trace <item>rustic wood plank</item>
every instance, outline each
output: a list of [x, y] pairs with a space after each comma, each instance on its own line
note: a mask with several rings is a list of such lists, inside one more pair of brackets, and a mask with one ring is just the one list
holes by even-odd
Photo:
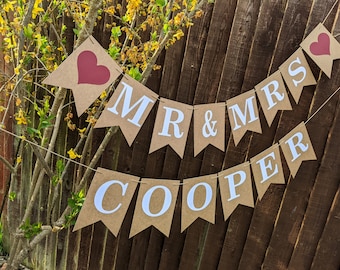
[[[240, 93], [243, 80], [250, 52], [251, 45], [256, 25], [260, 5], [260, 1], [243, 1], [238, 3], [236, 8], [227, 50], [224, 62], [223, 70], [216, 99], [218, 101], [224, 101]], [[216, 221], [215, 225], [207, 224], [208, 230], [205, 246], [200, 259], [199, 269], [217, 269], [219, 262], [219, 258], [221, 254], [228, 223], [224, 222], [222, 206], [220, 201], [220, 197], [218, 197], [216, 212]], [[224, 161], [225, 157], [233, 156], [231, 153], [232, 149], [228, 147], [227, 153], [213, 151], [212, 147], [205, 148], [202, 169], [206, 174], [218, 172], [222, 170], [223, 166], [228, 166]], [[230, 134], [229, 120], [227, 116], [226, 121], [226, 140], [228, 141]], [[215, 250], [212, 254], [211, 250]]]
[[[255, 88], [253, 87], [267, 76], [275, 49], [283, 15], [287, 1], [273, 3], [270, 1], [262, 1], [256, 27], [255, 34], [252, 43], [252, 48], [247, 65], [241, 91], [242, 92]], [[239, 265], [239, 261], [242, 255], [244, 242], [245, 243], [253, 211], [254, 210], [240, 205], [231, 216], [226, 234], [225, 243], [223, 248], [219, 265], [219, 269], [237, 269]], [[230, 136], [229, 141], [224, 167], [234, 166], [250, 158], [249, 145], [255, 135], [247, 133], [236, 148]], [[252, 151], [259, 153], [262, 146], [255, 144]], [[236, 153], [236, 157], [233, 155], [228, 155], [229, 150], [232, 153]], [[270, 15], [276, 14], [275, 19]], [[239, 209], [244, 210], [242, 215]]]
[[249, 229], [248, 235], [240, 261], [239, 269], [250, 269], [248, 270], [256, 269], [260, 269], [268, 245], [271, 237], [271, 233], [274, 227], [275, 218], [280, 206], [281, 198], [283, 194], [285, 189], [285, 185], [274, 185], [272, 184], [267, 191], [263, 197], [261, 201], [257, 201], [254, 212]]
[[[268, 243], [269, 243], [277, 214], [285, 188], [285, 186], [281, 185], [279, 186], [271, 186], [261, 201], [257, 201], [254, 212], [247, 239], [241, 259], [239, 268], [243, 269], [252, 269], [259, 268], [265, 255]], [[289, 1], [286, 8], [283, 19], [280, 33], [270, 69], [272, 73], [298, 48], [303, 36], [310, 8], [312, 3], [309, 1]], [[267, 124], [262, 125], [263, 132], [260, 134], [254, 133], [250, 142], [249, 149], [249, 156], [252, 157], [271, 146], [273, 142], [279, 121], [278, 115], [269, 129]], [[284, 133], [288, 133], [290, 129], [289, 125], [285, 126]], [[261, 113], [261, 120], [263, 124], [266, 121]], [[291, 31], [292, 26], [296, 30], [292, 35]], [[296, 115], [294, 118], [297, 119]]]
[[314, 254], [325, 225], [334, 197], [338, 189], [339, 184], [339, 180], [338, 176], [340, 172], [339, 159], [340, 161], [340, 154], [337, 148], [338, 144], [338, 140], [340, 133], [339, 108], [338, 106], [337, 116], [334, 120], [333, 126], [329, 133], [327, 144], [315, 182], [311, 195], [308, 201], [308, 205], [296, 244], [288, 267], [292, 269], [309, 269], [312, 263]]
[[91, 248], [92, 244], [93, 236], [94, 225], [91, 225], [81, 229], [81, 240], [79, 249], [77, 269], [83, 269], [81, 270], [89, 269], [89, 264], [91, 253]]
[[[89, 264], [88, 268], [91, 269], [96, 269], [100, 270], [102, 269], [105, 251], [104, 246], [105, 248], [106, 240], [107, 230], [105, 226], [102, 222], [98, 222], [94, 224], [94, 226], [90, 255]], [[79, 259], [82, 260], [81, 256]]]
[[[227, 269], [238, 269], [239, 262], [241, 254], [240, 249], [242, 249], [246, 240], [246, 233], [249, 227], [251, 219], [253, 213], [253, 209], [245, 206], [239, 205], [232, 214], [229, 219], [228, 227], [226, 232], [222, 250], [218, 266], [218, 270]], [[238, 223], [241, 221], [243, 223]]]
[[[291, 257], [307, 204], [314, 182], [319, 165], [319, 161], [306, 163], [302, 165], [296, 177], [289, 182], [282, 203], [280, 214], [277, 219], [276, 224], [270, 244], [264, 262], [263, 267], [270, 269], [275, 268], [281, 269], [287, 267]], [[336, 105], [335, 101], [331, 100], [327, 106], [327, 109], [322, 110], [307, 126], [310, 134], [314, 134], [311, 138], [317, 157], [320, 158], [323, 154], [325, 144], [332, 121]], [[315, 111], [320, 105], [338, 86], [340, 82], [338, 78], [329, 79], [322, 75], [317, 87], [312, 105], [312, 111]], [[334, 69], [338, 69], [340, 64], [335, 61]], [[280, 255], [275, 251], [281, 249]]]
[[[224, 61], [220, 61], [225, 57], [233, 20], [237, 3], [234, 1], [229, 2], [227, 6], [223, 1], [216, 1], [212, 12], [212, 16], [201, 66], [193, 103], [196, 104], [215, 102], [218, 91], [219, 82], [223, 69], [223, 65]], [[199, 219], [192, 224], [187, 230], [186, 236], [179, 268], [186, 269], [198, 268], [201, 263], [209, 226], [207, 222]], [[219, 171], [221, 167], [223, 159], [223, 155], [217, 149], [209, 148], [211, 153], [216, 153], [219, 158], [219, 165], [206, 159], [212, 156], [208, 154], [203, 156], [203, 161], [200, 167], [199, 174], [202, 175]], [[186, 167], [187, 174], [194, 171], [189, 162], [188, 164], [182, 166], [183, 170]], [[193, 142], [190, 141], [187, 148], [193, 148]]]
[[339, 218], [340, 214], [340, 189], [339, 187], [331, 209], [328, 217], [326, 225], [317, 248], [311, 268], [312, 270], [322, 269], [326, 267], [330, 270], [335, 269], [333, 270], [339, 269], [340, 263], [340, 232], [339, 234], [340, 220]]
[[[192, 102], [201, 60], [201, 51], [205, 44], [205, 40], [202, 36], [209, 24], [211, 16], [211, 11], [206, 10], [205, 14], [203, 18], [198, 19], [196, 24], [189, 31], [187, 44], [192, 44], [184, 50], [186, 44], [183, 43], [175, 52], [168, 56], [171, 49], [167, 52], [166, 57], [170, 63], [171, 67], [165, 66], [160, 89], [160, 96], [172, 97], [178, 101], [190, 104]], [[165, 238], [158, 233], [155, 229], [151, 230], [150, 242], [145, 263], [145, 267], [153, 269], [157, 269], [157, 264], [159, 260], [159, 268], [165, 267], [168, 269], [177, 269], [179, 262], [179, 256], [178, 251], [182, 250], [183, 243], [185, 235], [180, 233], [180, 212], [179, 201], [177, 201], [170, 238]], [[163, 156], [164, 161], [162, 170], [158, 177], [174, 179], [181, 179], [192, 176], [194, 172], [188, 172], [185, 168], [199, 168], [200, 162], [193, 161], [193, 147], [189, 145], [192, 140], [192, 127], [188, 136], [188, 143], [184, 158], [181, 160], [173, 150], [167, 147], [157, 151], [162, 153], [158, 154], [156, 153], [152, 154], [158, 159]], [[169, 252], [174, 251], [176, 256]], [[172, 71], [177, 67], [178, 71]], [[205, 9], [209, 8], [208, 4]]]
[[229, 37], [237, 3], [237, 1], [229, 1], [228, 5], [221, 1], [216, 1], [213, 9], [212, 18], [208, 33], [207, 42], [205, 48], [199, 77], [195, 93], [194, 104], [215, 102], [220, 78], [223, 68], [224, 61], [220, 61], [225, 58], [228, 45]]
[[[148, 246], [151, 245], [153, 251], [161, 250], [163, 243], [163, 236], [159, 236], [158, 232], [153, 232], [155, 228], [149, 228], [133, 237], [133, 243], [130, 258], [131, 258], [129, 266], [133, 269], [143, 269], [147, 254]], [[163, 97], [172, 98], [176, 91], [177, 84], [173, 82], [170, 84], [170, 80], [175, 80], [172, 76], [179, 76], [180, 64], [178, 60], [176, 63], [177, 57], [182, 58], [185, 43], [183, 41], [167, 51], [166, 58], [167, 64], [163, 68], [163, 72], [162, 81], [160, 87], [160, 95]], [[177, 177], [176, 169], [174, 169], [179, 163], [179, 158], [173, 150], [166, 147], [168, 154], [164, 156], [164, 161], [162, 175], [154, 175], [155, 178], [168, 178], [172, 179]], [[175, 165], [170, 170], [171, 177], [164, 173], [165, 169], [170, 167], [166, 167], [166, 159], [170, 157], [174, 162], [168, 163]], [[163, 154], [157, 154], [148, 156], [147, 165], [154, 162], [154, 158], [162, 162], [163, 158], [159, 159], [159, 156], [163, 157]], [[147, 255], [152, 257], [155, 256], [151, 253]], [[144, 254], [141, 254], [141, 250], [143, 250]], [[165, 150], [163, 149], [157, 150], [159, 151]], [[147, 167], [146, 171], [150, 171]], [[152, 130], [148, 131], [152, 133]], [[135, 157], [140, 159], [138, 156]], [[151, 135], [149, 137], [151, 140]], [[151, 144], [149, 143], [145, 145]]]

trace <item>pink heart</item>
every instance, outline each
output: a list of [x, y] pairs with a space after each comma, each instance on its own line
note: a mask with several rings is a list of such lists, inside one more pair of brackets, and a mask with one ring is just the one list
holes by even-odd
[[109, 81], [110, 77], [110, 73], [109, 69], [105, 66], [101, 65], [97, 65], [97, 58], [95, 54], [91, 51], [82, 51], [78, 56], [77, 62], [78, 72], [78, 84], [89, 84], [100, 85], [104, 84]]
[[312, 53], [313, 54], [318, 56], [319, 55], [330, 55], [330, 39], [327, 33], [320, 33], [318, 37], [318, 41], [311, 44], [310, 46], [310, 50]]

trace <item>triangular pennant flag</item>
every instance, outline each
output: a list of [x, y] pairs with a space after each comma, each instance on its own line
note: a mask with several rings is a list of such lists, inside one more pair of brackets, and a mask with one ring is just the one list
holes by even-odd
[[206, 147], [210, 144], [223, 151], [225, 151], [225, 103], [206, 104], [194, 106], [194, 156], [196, 156]]
[[101, 168], [98, 168], [96, 173], [93, 179], [85, 200], [80, 212], [73, 230], [75, 231], [99, 221], [102, 221], [109, 230], [116, 236], [117, 236], [131, 201], [139, 180], [139, 177], [129, 175]]
[[182, 158], [183, 158], [185, 148], [189, 129], [193, 110], [193, 106], [163, 98], [161, 98], [159, 104], [153, 131], [149, 153], [151, 153], [167, 145], [171, 146], [176, 153]]
[[284, 184], [285, 182], [282, 166], [280, 155], [279, 146], [278, 144], [274, 144], [274, 145], [251, 159], [251, 165], [256, 186], [259, 200], [261, 200], [266, 191], [269, 187], [271, 183]]
[[178, 192], [180, 181], [174, 180], [142, 179], [138, 194], [137, 201], [130, 232], [130, 237], [132, 237], [150, 226], [153, 226], [166, 236], [169, 237]]
[[300, 45], [303, 49], [329, 78], [331, 77], [332, 69], [333, 65], [333, 61], [340, 58], [340, 45], [338, 42], [325, 27], [324, 25], [320, 23], [302, 42]]
[[279, 141], [281, 148], [286, 160], [292, 176], [294, 177], [299, 169], [303, 161], [311, 160], [315, 160], [317, 159], [311, 142], [305, 124], [302, 122], [295, 128]]
[[290, 110], [292, 109], [287, 92], [286, 91], [284, 83], [279, 70], [275, 72], [259, 84], [255, 86], [256, 92], [262, 108], [267, 121], [270, 127], [276, 115], [279, 110]]
[[183, 180], [182, 212], [181, 227], [182, 232], [189, 226], [198, 218], [201, 218], [213, 224], [215, 223], [216, 197], [217, 174], [188, 179]]
[[247, 130], [256, 132], [260, 133], [262, 132], [258, 109], [256, 99], [255, 93], [254, 89], [249, 91], [228, 100], [226, 102], [228, 110], [228, 114], [233, 135], [235, 145], [237, 145]]
[[226, 221], [239, 204], [246, 205], [244, 206], [254, 207], [254, 204], [252, 186], [250, 168], [249, 161], [239, 165], [218, 173], [219, 184], [223, 210], [224, 214], [224, 218]]
[[119, 126], [129, 145], [131, 146], [134, 140], [158, 98], [158, 95], [134, 79], [127, 75], [124, 76], [108, 103], [105, 110], [102, 113], [95, 126], [97, 128], [115, 126]]
[[296, 52], [287, 59], [279, 68], [280, 72], [286, 83], [296, 103], [298, 103], [304, 86], [314, 85], [317, 83], [311, 70], [304, 54], [300, 47]]
[[65, 88], [72, 89], [76, 107], [77, 113], [80, 116], [100, 95], [109, 85], [117, 79], [122, 72], [122, 70], [94, 38], [90, 36], [68, 57], [60, 65], [56, 70], [51, 73], [48, 77], [44, 79], [42, 83]]

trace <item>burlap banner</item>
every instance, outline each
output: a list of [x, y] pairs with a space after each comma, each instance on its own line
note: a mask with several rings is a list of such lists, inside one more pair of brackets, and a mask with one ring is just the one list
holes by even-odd
[[183, 158], [185, 148], [190, 125], [192, 115], [193, 107], [189, 105], [167, 99], [161, 98], [159, 104], [155, 122], [149, 153], [151, 153], [167, 145], [171, 146], [176, 153], [182, 158]]
[[74, 97], [77, 113], [80, 116], [100, 95], [109, 85], [115, 81], [122, 72], [122, 70], [116, 62], [114, 61], [94, 38], [90, 36], [68, 57], [66, 59], [61, 65], [46, 78], [42, 83], [71, 89]]
[[320, 23], [302, 42], [300, 45], [303, 49], [329, 78], [331, 77], [332, 69], [333, 65], [333, 61], [340, 58], [340, 45], [338, 42], [324, 26]]
[[[139, 177], [98, 168], [90, 187], [84, 204], [78, 217], [74, 231], [99, 221], [103, 222], [116, 237], [118, 233], [137, 186], [140, 182], [130, 234], [132, 237], [152, 225], [165, 235], [169, 236], [179, 189], [182, 185], [182, 211], [181, 232], [191, 225], [199, 217], [211, 223], [215, 223], [216, 196], [218, 179], [224, 216], [227, 220], [238, 205], [254, 206], [251, 170], [260, 201], [271, 184], [285, 184], [279, 147], [281, 149], [293, 177], [295, 177], [303, 161], [315, 160], [316, 156], [304, 122], [295, 128], [275, 144], [244, 163], [222, 171], [217, 174], [182, 180], [144, 179], [140, 181]], [[254, 87], [254, 89], [220, 103], [197, 105], [193, 106], [166, 99], [160, 98], [150, 146], [150, 153], [168, 145], [182, 158], [184, 153], [193, 111], [194, 111], [194, 152], [195, 156], [210, 144], [223, 151], [225, 147], [225, 114], [227, 111], [235, 145], [237, 145], [247, 131], [262, 133], [257, 97], [269, 126], [270, 126], [279, 110], [292, 110], [290, 99], [285, 87], [285, 82], [295, 102], [298, 103], [304, 86], [317, 84], [302, 50], [303, 49], [330, 78], [334, 59], [340, 58], [340, 45], [322, 24], [319, 24], [303, 42], [298, 50], [280, 66], [278, 70]], [[93, 37], [90, 37], [80, 46], [52, 73], [42, 82], [44, 83], [72, 89], [77, 111], [79, 115], [98, 98], [101, 93], [118, 78], [122, 71]], [[157, 94], [125, 74], [116, 90], [109, 101], [95, 127], [119, 126], [130, 147], [158, 98]]]
[[212, 175], [202, 176], [197, 178], [185, 179], [183, 182], [182, 209], [181, 231], [183, 232], [186, 228], [192, 224], [197, 218], [201, 218], [211, 223], [215, 223], [216, 194], [217, 180], [217, 174]]
[[277, 71], [270, 76], [259, 84], [255, 86], [256, 93], [258, 97], [266, 119], [270, 127], [276, 115], [279, 110], [292, 110], [288, 95], [286, 91], [285, 87], [280, 71]]
[[[298, 103], [304, 86], [317, 84], [302, 50], [303, 49], [330, 78], [334, 59], [340, 58], [340, 45], [337, 41], [321, 23], [301, 42], [299, 49], [280, 66], [278, 70], [256, 85], [254, 89], [241, 94], [222, 103], [206, 104], [193, 106], [162, 98], [159, 102], [149, 153], [168, 145], [183, 159], [192, 113], [194, 107], [194, 156], [198, 155], [202, 150], [210, 144], [223, 151], [225, 150], [225, 115], [227, 111], [235, 145], [237, 145], [248, 130], [253, 132], [262, 133], [257, 96], [268, 125], [271, 125], [278, 111], [292, 109], [289, 97], [285, 87], [285, 82], [296, 103]], [[116, 64], [93, 37], [90, 37], [80, 46], [53, 72], [42, 83], [69, 88], [73, 91], [78, 115], [95, 101], [102, 91], [108, 87], [122, 72], [121, 68]], [[120, 83], [97, 122], [96, 128], [115, 126], [119, 126], [126, 139], [130, 147], [158, 98], [158, 95], [140, 83], [125, 74]]]
[[98, 221], [102, 221], [109, 230], [116, 236], [118, 233], [131, 201], [139, 180], [139, 177], [129, 175], [101, 168], [98, 168], [87, 194], [85, 201], [80, 212], [73, 230], [75, 231], [92, 224]]
[[247, 131], [253, 131], [258, 133], [262, 133], [262, 131], [256, 99], [255, 90], [251, 90], [247, 92], [226, 101], [227, 109], [234, 141], [235, 145], [237, 145]]
[[303, 122], [300, 124], [284, 137], [280, 141], [280, 145], [290, 170], [294, 178], [303, 161], [311, 160], [315, 160], [317, 159], [311, 142], [305, 125]]
[[[130, 233], [130, 238], [152, 225], [166, 236], [169, 236], [179, 189], [182, 185], [182, 213], [181, 228], [182, 232], [199, 217], [211, 223], [215, 222], [217, 183], [218, 178], [223, 211], [226, 221], [239, 204], [250, 207], [254, 206], [251, 171], [251, 166], [259, 200], [263, 197], [266, 191], [272, 183], [281, 184], [285, 183], [279, 149], [279, 144], [275, 144], [254, 157], [250, 161], [222, 171], [217, 174], [202, 176], [183, 180], [181, 184], [179, 180], [149, 179], [142, 179], [140, 182], [138, 177], [99, 168], [92, 182], [74, 229], [77, 230], [101, 220], [116, 237], [117, 235], [136, 188], [138, 181], [140, 185]], [[293, 178], [304, 160], [312, 160], [316, 158], [306, 127], [303, 122], [280, 140], [280, 145], [284, 154]]]
[[280, 72], [286, 83], [296, 103], [298, 103], [304, 86], [315, 85], [316, 81], [306, 59], [300, 47], [290, 58], [279, 67]]
[[142, 179], [138, 195], [130, 233], [130, 238], [152, 225], [165, 235], [169, 236], [171, 226], [178, 193], [180, 181], [174, 180]]
[[208, 104], [198, 105], [194, 106], [194, 156], [196, 156], [206, 147], [210, 144], [214, 146], [224, 152], [225, 146], [225, 103], [216, 103], [214, 104]]
[[258, 194], [259, 201], [262, 198], [266, 191], [269, 187], [271, 183], [284, 184], [285, 182], [282, 166], [279, 148], [279, 144], [276, 144], [271, 147], [256, 156], [251, 159], [251, 165], [253, 173], [254, 180]]
[[158, 98], [158, 95], [134, 79], [125, 74], [119, 85], [106, 106], [105, 110], [102, 113], [95, 126], [97, 128], [115, 126], [119, 126], [129, 145], [131, 146], [134, 140]]

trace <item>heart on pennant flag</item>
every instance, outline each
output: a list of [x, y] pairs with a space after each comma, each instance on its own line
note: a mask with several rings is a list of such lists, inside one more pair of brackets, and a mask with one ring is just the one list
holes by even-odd
[[313, 42], [310, 46], [310, 50], [312, 54], [317, 55], [330, 55], [330, 39], [327, 33], [320, 33], [318, 36], [318, 40], [317, 42]]
[[91, 51], [82, 51], [78, 56], [77, 62], [78, 74], [78, 84], [87, 84], [100, 85], [104, 84], [108, 82], [110, 78], [110, 73], [109, 69], [105, 66], [101, 65], [97, 65], [97, 58], [95, 54]]

